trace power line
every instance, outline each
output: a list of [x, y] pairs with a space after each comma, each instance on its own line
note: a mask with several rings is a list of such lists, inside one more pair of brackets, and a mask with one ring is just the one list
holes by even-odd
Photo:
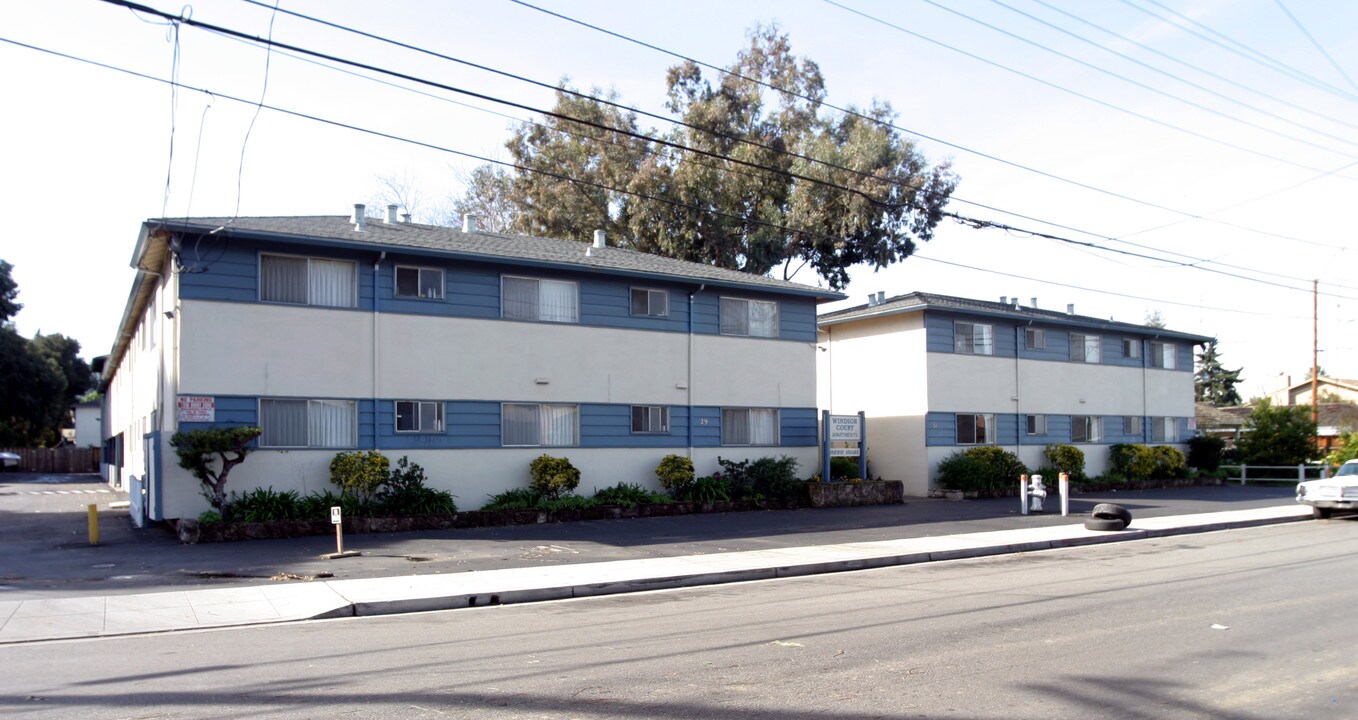
[[[766, 166], [695, 148], [564, 114], [542, 110], [518, 103], [475, 92], [392, 70], [284, 43], [276, 44], [292, 51], [438, 88], [596, 128], [605, 131], [663, 145], [719, 160], [812, 183], [843, 192], [856, 194], [877, 205], [896, 208], [916, 207], [912, 204], [892, 204], [883, 202], [862, 191], [781, 169]], [[1288, 287], [1277, 283], [1238, 275], [1201, 266], [1212, 261], [1196, 257], [1197, 263], [1190, 264], [1102, 247], [1098, 245], [1050, 236], [1050, 238], [1116, 253], [1131, 255], [1186, 266], [1198, 267], [1202, 270], [1280, 287]], [[227, 36], [264, 44], [273, 44], [273, 40], [266, 40], [235, 30], [182, 17], [183, 23]], [[1040, 234], [991, 222], [944, 213], [974, 227], [1003, 227], [1012, 231]], [[123, 0], [104, 0], [112, 4], [135, 8], [153, 14], [159, 14], [167, 20], [176, 20], [174, 16]], [[600, 189], [616, 192], [627, 192], [598, 185]], [[578, 184], [591, 184], [577, 179], [563, 178]], [[826, 239], [834, 239], [820, 234], [802, 231]], [[642, 197], [663, 202], [660, 198], [642, 195]], [[755, 222], [749, 219], [731, 216], [744, 222]], [[779, 225], [780, 229], [795, 232]]]
[[[944, 211], [943, 215], [975, 229], [997, 229], [1044, 238], [1075, 246], [1101, 250], [1112, 253], [1176, 265], [1182, 267], [1191, 268], [1235, 278], [1300, 292], [1310, 292], [1310, 290], [1228, 272], [1206, 267], [1198, 263], [1181, 262], [1134, 252], [1101, 246], [1094, 243], [1085, 242], [1041, 232], [1028, 230], [992, 221], [975, 219]], [[1321, 293], [1329, 296], [1349, 300], [1358, 300], [1358, 298], [1328, 293]]]
[[[1157, 252], [1162, 252], [1193, 260], [1197, 263], [1209, 263], [1263, 275], [1268, 275], [1301, 282], [1310, 280], [1223, 263], [1219, 261], [1201, 258], [1127, 241], [1091, 231], [1081, 229], [968, 200], [954, 194], [950, 196], [951, 200], [1087, 235], [1108, 241], [1121, 243]], [[549, 129], [547, 125], [531, 120], [526, 120], [465, 103], [459, 103], [453, 100], [350, 71], [333, 65], [327, 65], [300, 55], [283, 52], [286, 56], [333, 70], [432, 98], [457, 104], [461, 106]], [[286, 10], [282, 12], [333, 28], [346, 30], [360, 35], [456, 62], [468, 64], [462, 60], [355, 29], [329, 21]], [[870, 174], [830, 163], [768, 147], [757, 143], [749, 143], [773, 152], [809, 160], [875, 180], [879, 178]], [[477, 64], [471, 63], [476, 68], [483, 69], [544, 87], [552, 87], [544, 83]], [[579, 93], [570, 94], [632, 112], [635, 108], [614, 102], [602, 100]], [[723, 137], [730, 137], [701, 127], [681, 123], [696, 130]], [[566, 128], [553, 129], [574, 137], [587, 138]], [[726, 168], [725, 171], [755, 177], [754, 175], [736, 168]], [[825, 184], [841, 191], [851, 192], [850, 188], [830, 183]], [[613, 145], [619, 145], [609, 137], [592, 138]], [[722, 168], [705, 164], [695, 158], [694, 162], [709, 169], [718, 170]], [[244, 0], [245, 2], [269, 8], [258, 0]], [[766, 171], [785, 174], [781, 169], [765, 167]], [[228, 38], [240, 42], [253, 42], [243, 38], [228, 36]], [[667, 119], [654, 114], [658, 118]]]
[[1174, 130], [1189, 136], [1273, 161], [1315, 172], [1322, 172], [1319, 168], [1227, 141], [1221, 138], [1202, 133], [1132, 110], [1024, 72], [1004, 64], [947, 44], [935, 39], [873, 15], [842, 4], [834, 0], [821, 0], [828, 4], [923, 41], [952, 51], [996, 68], [1019, 76], [1045, 86], [1168, 129]]
[[[1304, 106], [1289, 102], [1275, 94], [1265, 92], [1203, 67], [1166, 53], [1152, 46], [1081, 17], [1043, 0], [1031, 0], [1039, 5], [1082, 24], [1100, 31], [1118, 40], [1165, 59], [1181, 67], [1207, 76], [1262, 98], [1279, 103], [1299, 112], [1306, 113], [1335, 124], [1358, 129], [1358, 125], [1321, 112], [1315, 108]], [[990, 0], [993, 2], [1051, 27], [1056, 28], [1053, 24], [1012, 7], [999, 0]], [[1095, 43], [1098, 47], [1109, 49], [1104, 45]]]
[[[1181, 96], [1132, 79], [1095, 64], [1091, 63], [940, 4], [934, 0], [923, 0], [928, 4], [1039, 49], [1143, 89], [1181, 102], [1234, 122], [1277, 135], [1283, 138], [1342, 155], [1346, 153], [1285, 134], [1187, 99]], [[1182, 83], [1200, 91], [1273, 119], [1348, 145], [1358, 145], [1355, 141], [1314, 128], [1273, 112], [1252, 105], [1154, 66], [1012, 7], [998, 0], [990, 0], [995, 4], [1073, 38], [1168, 78]]]
[[[788, 232], [798, 232], [830, 239], [835, 239], [814, 232], [756, 220], [747, 220], [705, 208], [579, 180], [554, 172], [493, 159], [431, 143], [354, 125], [202, 88], [179, 83], [179, 87], [246, 105], [256, 106], [286, 115], [339, 128], [429, 149], [563, 180], [663, 202], [672, 206], [717, 216], [723, 216]], [[1133, 298], [1145, 301], [1254, 315], [1258, 313], [1226, 308], [1215, 308], [1147, 297], [1136, 296], [1044, 280], [925, 257], [915, 253], [912, 257], [969, 269], [1114, 296]], [[174, 82], [143, 73], [6, 38], [0, 36], [0, 41], [20, 47], [167, 85]], [[1028, 233], [1063, 241], [1067, 239], [1035, 233]], [[988, 226], [1002, 227], [1002, 225], [988, 222]], [[1297, 289], [1279, 285], [1285, 289]], [[1333, 296], [1351, 300], [1345, 296]], [[1015, 227], [1006, 229], [1018, 231]]]
[[[1062, 183], [1150, 208], [1164, 211], [1192, 220], [1197, 220], [1277, 239], [1323, 245], [1314, 241], [1309, 241], [1237, 224], [1170, 207], [1058, 175], [956, 143], [893, 123], [887, 123], [890, 127], [918, 138], [930, 141], [965, 153]], [[523, 0], [508, 0], [515, 4], [584, 28], [726, 75], [757, 83], [770, 89], [804, 99], [810, 99], [793, 89], [783, 88], [662, 47], [567, 15], [537, 6]], [[822, 105], [833, 110], [874, 122], [881, 122], [863, 115], [854, 110], [823, 101]]]
[[[1358, 97], [1254, 49], [1154, 0], [1147, 0], [1151, 4], [1157, 6], [1170, 15], [1178, 18], [1181, 22], [1172, 21], [1148, 9], [1128, 0], [1119, 0], [1124, 4], [1167, 24], [1175, 26], [1181, 30], [1254, 63], [1346, 100], [1355, 101]], [[1200, 28], [1207, 33], [1225, 41], [1225, 43], [1193, 30], [1189, 26]]]
[[1345, 80], [1353, 89], [1358, 90], [1358, 86], [1348, 74], [1335, 60], [1281, 0], [1275, 0], [1275, 3], [1279, 8], [1293, 23], [1298, 29], [1311, 43], [1316, 49]]

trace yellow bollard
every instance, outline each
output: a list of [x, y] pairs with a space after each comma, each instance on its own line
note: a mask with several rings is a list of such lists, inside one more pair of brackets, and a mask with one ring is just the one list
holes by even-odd
[[89, 504], [87, 507], [89, 544], [93, 546], [99, 544], [99, 534], [97, 508], [97, 504]]

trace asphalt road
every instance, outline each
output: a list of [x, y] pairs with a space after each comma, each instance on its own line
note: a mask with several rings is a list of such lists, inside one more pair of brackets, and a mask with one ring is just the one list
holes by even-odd
[[695, 718], [751, 720], [906, 718], [1005, 719], [1351, 718], [1358, 715], [1358, 657], [1341, 626], [1358, 592], [1358, 519], [1293, 524], [793, 579], [546, 603], [176, 634], [0, 647], [0, 712], [28, 718], [583, 718]]
[[[1071, 500], [1072, 517], [1061, 517], [1058, 512], [1021, 516], [1016, 498], [958, 502], [912, 498], [903, 505], [697, 515], [423, 532], [347, 535], [344, 547], [362, 552], [362, 556], [328, 561], [319, 556], [336, 550], [334, 536], [184, 545], [164, 527], [132, 529], [126, 510], [109, 510], [108, 503], [126, 495], [112, 492], [94, 476], [52, 476], [0, 474], [0, 599], [129, 594], [201, 587], [300, 581], [322, 577], [351, 579], [675, 556], [943, 535], [1076, 523], [1096, 502], [1117, 501], [1141, 518], [1291, 504], [1292, 486], [1200, 487], [1080, 496]], [[99, 504], [101, 545], [91, 548], [87, 538], [86, 504]], [[1054, 496], [1048, 506], [1059, 507]]]

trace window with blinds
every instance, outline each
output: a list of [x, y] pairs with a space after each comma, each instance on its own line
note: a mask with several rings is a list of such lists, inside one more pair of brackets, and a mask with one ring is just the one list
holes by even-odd
[[576, 282], [511, 276], [502, 276], [502, 317], [508, 319], [568, 323], [578, 323], [578, 286]]
[[345, 261], [293, 256], [263, 254], [260, 258], [260, 301], [267, 302], [332, 307], [357, 307], [357, 263]]

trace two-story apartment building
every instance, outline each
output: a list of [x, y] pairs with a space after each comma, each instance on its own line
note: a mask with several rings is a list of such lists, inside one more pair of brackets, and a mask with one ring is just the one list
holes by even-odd
[[808, 476], [816, 466], [815, 340], [817, 303], [843, 297], [821, 289], [607, 246], [600, 232], [593, 244], [476, 231], [473, 218], [460, 229], [398, 222], [391, 207], [385, 220], [364, 218], [360, 207], [353, 216], [149, 220], [143, 224], [131, 262], [137, 272], [116, 343], [103, 369], [106, 475], [133, 490], [135, 517], [152, 520], [194, 516], [208, 507], [194, 478], [178, 467], [169, 439], [176, 430], [222, 425], [259, 425], [263, 432], [256, 451], [230, 475], [229, 491], [265, 487], [309, 493], [330, 489], [327, 464], [341, 450], [378, 449], [394, 460], [403, 455], [424, 466], [434, 487], [452, 491], [465, 508], [481, 507], [488, 495], [527, 485], [529, 462], [542, 453], [568, 457], [582, 472], [581, 493], [627, 481], [657, 487], [653, 468], [666, 453], [691, 455], [700, 474], [717, 470], [716, 459], [793, 455]]
[[1042, 448], [1051, 443], [1075, 444], [1084, 451], [1089, 475], [1106, 471], [1109, 445], [1117, 443], [1183, 444], [1192, 432], [1194, 415], [1193, 348], [1211, 338], [1156, 328], [1039, 309], [1006, 299], [999, 303], [922, 293], [911, 293], [890, 298], [874, 295], [868, 304], [820, 316], [818, 385], [820, 407], [842, 414], [864, 411], [868, 420], [868, 458], [871, 475], [905, 482], [907, 494], [923, 495], [931, 488], [939, 461], [960, 448], [996, 444], [1016, 453], [1029, 468], [1042, 466]]

